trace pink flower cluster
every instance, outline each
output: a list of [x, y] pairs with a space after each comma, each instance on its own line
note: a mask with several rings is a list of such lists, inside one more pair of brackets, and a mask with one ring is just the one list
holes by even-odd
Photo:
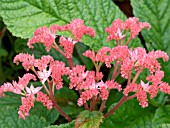
[[48, 108], [46, 109], [50, 109], [48, 110], [52, 109], [53, 105], [52, 101], [50, 100], [48, 96], [40, 91], [36, 91], [37, 95], [37, 99], [33, 93], [30, 93], [32, 94], [25, 96], [27, 97], [21, 97], [22, 103], [22, 104], [19, 109], [18, 113], [20, 118], [21, 118], [25, 120], [27, 115], [28, 116], [29, 116], [29, 112], [32, 107], [34, 107], [34, 102], [36, 101], [40, 102], [46, 107]]
[[17, 94], [21, 94], [22, 92], [27, 86], [30, 80], [33, 79], [35, 82], [36, 78], [33, 74], [28, 73], [26, 74], [21, 78], [19, 76], [19, 80], [18, 83], [15, 81], [12, 82], [12, 84], [8, 82], [3, 84], [4, 85], [0, 86], [0, 97], [3, 96], [4, 96], [4, 92], [12, 92]]
[[138, 100], [139, 100], [140, 104], [143, 108], [148, 106], [148, 104], [147, 100], [148, 102], [146, 92], [143, 88], [141, 84], [131, 83], [131, 84], [126, 86], [126, 88], [125, 88], [123, 93], [124, 93], [125, 96], [128, 96], [128, 93], [131, 92], [135, 92]]
[[56, 31], [52, 31], [50, 30], [46, 27], [40, 27], [42, 28], [37, 28], [39, 29], [35, 30], [33, 38], [29, 39], [28, 43], [26, 44], [30, 47], [28, 48], [34, 48], [33, 45], [34, 44], [38, 42], [43, 43], [45, 46], [47, 51], [51, 51], [50, 50], [52, 46], [55, 41], [56, 36], [54, 32]]
[[21, 100], [22, 100], [22, 104], [19, 109], [18, 114], [19, 114], [19, 118], [24, 119], [25, 120], [27, 115], [28, 116], [29, 116], [29, 112], [32, 107], [34, 107], [34, 103], [35, 97], [31, 95], [27, 97], [22, 97]]
[[70, 38], [68, 38], [68, 39], [63, 36], [61, 36], [59, 42], [60, 42], [60, 46], [64, 47], [65, 54], [66, 58], [72, 58], [72, 56], [74, 45], [76, 42], [77, 41], [74, 41]]
[[[160, 63], [156, 60], [159, 58], [163, 58], [163, 60], [167, 61], [169, 57], [168, 57], [167, 53], [163, 52], [164, 51], [158, 52], [160, 51], [152, 51], [148, 53], [145, 52], [147, 51], [143, 48], [138, 47], [133, 50], [130, 49], [129, 52], [129, 54], [126, 59], [124, 59], [123, 63], [121, 65], [121, 73], [122, 77], [127, 79], [129, 76], [133, 68], [136, 70], [134, 71], [144, 70], [142, 69], [147, 68], [150, 72], [150, 74], [152, 74], [157, 71], [160, 71], [161, 65], [160, 67]], [[159, 52], [159, 56], [157, 53]]]
[[20, 118], [25, 119], [27, 115], [28, 117], [29, 115], [29, 113], [28, 113], [32, 106], [33, 107], [34, 105], [35, 97], [34, 95], [40, 91], [42, 87], [38, 87], [34, 88], [32, 84], [29, 89], [29, 87], [27, 87], [27, 86], [31, 79], [36, 80], [36, 77], [32, 74], [29, 73], [25, 74], [21, 79], [20, 77], [18, 83], [15, 81], [12, 82], [12, 84], [8, 82], [9, 83], [4, 83], [0, 88], [0, 97], [3, 96], [4, 96], [4, 92], [12, 92], [16, 94], [21, 94], [19, 95], [26, 96], [21, 98], [22, 102], [22, 105], [21, 105], [18, 113]]
[[[90, 27], [84, 25], [84, 21], [80, 19], [73, 19], [70, 24], [67, 24], [63, 26], [56, 25], [52, 25], [49, 29], [46, 27], [41, 27], [36, 30], [35, 30], [33, 38], [30, 39], [27, 44], [29, 47], [30, 48], [34, 48], [33, 45], [34, 44], [39, 42], [44, 44], [45, 47], [48, 52], [50, 51], [51, 47], [54, 47], [55, 49], [55, 45], [58, 45], [55, 43], [56, 33], [58, 31], [70, 31], [72, 33], [73, 39], [69, 37], [68, 39], [62, 36], [61, 36], [59, 40], [60, 46], [62, 46], [64, 49], [65, 54], [63, 55], [67, 58], [72, 58], [72, 53], [74, 48], [74, 44], [77, 42], [80, 42], [84, 34], [89, 35], [92, 37], [96, 36], [95, 35], [95, 31], [91, 28], [88, 28]], [[57, 49], [55, 50], [58, 50], [58, 46]]]
[[[160, 70], [161, 68], [160, 64], [157, 59], [162, 57], [164, 61], [168, 61], [169, 57], [168, 57], [167, 53], [164, 52], [159, 50], [155, 51], [150, 51], [152, 52], [147, 53], [145, 49], [143, 48], [138, 47], [134, 49], [130, 49], [126, 46], [119, 46], [119, 45], [113, 48], [104, 47], [99, 50], [95, 56], [95, 51], [87, 50], [83, 55], [90, 58], [94, 63], [98, 62], [105, 63], [108, 68], [112, 67], [111, 66], [111, 63], [116, 60], [120, 66], [120, 72], [122, 77], [126, 79], [128, 79], [131, 75], [133, 68], [136, 73], [139, 71], [142, 72], [142, 70], [146, 68], [150, 71], [150, 75], [145, 79], [152, 83], [152, 85], [144, 86], [142, 85], [146, 85], [144, 83], [140, 84], [131, 83], [131, 84], [127, 86], [124, 90], [124, 94], [126, 95], [130, 92], [135, 92], [138, 100], [139, 100], [140, 104], [142, 107], [146, 107], [148, 105], [147, 101], [147, 97], [146, 93], [148, 92], [149, 93], [151, 98], [155, 97], [156, 96], [159, 89], [166, 93], [170, 93], [169, 86], [161, 81], [164, 75], [163, 71]], [[83, 74], [84, 77], [76, 78], [77, 79], [81, 81], [78, 81], [74, 82], [73, 81], [74, 85], [71, 84], [71, 88], [76, 86], [77, 90], [83, 88], [77, 88], [81, 85], [83, 85], [83, 87], [87, 87], [81, 83], [83, 81], [90, 76], [87, 71], [84, 74], [84, 69], [80, 71], [81, 76]], [[88, 90], [88, 92], [84, 92], [79, 100], [78, 104], [86, 102], [85, 101], [86, 98], [87, 100], [92, 98], [92, 96], [95, 96], [99, 94], [99, 92], [94, 94]], [[96, 87], [100, 88], [100, 95], [103, 95], [102, 92], [103, 87], [99, 86]], [[97, 84], [94, 81], [94, 74], [93, 77], [89, 78], [93, 78], [93, 82], [90, 82], [90, 85], [94, 85], [93, 83]], [[81, 84], [77, 86], [75, 83], [81, 82], [80, 83]], [[105, 95], [107, 98], [107, 93], [109, 92], [105, 91]], [[70, 79], [76, 79], [74, 78], [74, 77]], [[104, 99], [108, 99], [106, 98], [101, 98]], [[78, 74], [76, 77], [79, 76]], [[82, 98], [85, 97], [85, 99]], [[71, 81], [72, 84], [72, 80]]]
[[73, 40], [80, 42], [84, 34], [89, 35], [92, 37], [96, 36], [95, 35], [95, 33], [94, 29], [90, 28], [89, 27], [84, 25], [84, 20], [79, 19], [75, 19], [70, 22], [72, 23], [62, 26], [61, 31], [71, 31], [71, 32], [75, 39]]
[[27, 54], [23, 53], [19, 53], [21, 54], [16, 55], [13, 61], [15, 63], [18, 65], [20, 61], [21, 63], [22, 61], [22, 67], [23, 65], [24, 69], [28, 71], [30, 69], [31, 69], [32, 66], [34, 66], [34, 61], [35, 63], [34, 58], [35, 60], [34, 55]]
[[162, 92], [170, 94], [170, 86], [166, 83], [164, 82], [159, 85], [160, 86], [154, 85], [149, 85], [149, 82], [148, 84], [144, 84], [142, 81], [140, 84], [132, 83], [131, 84], [126, 86], [126, 89], [125, 87], [123, 94], [124, 92], [124, 95], [128, 96], [128, 93], [131, 92], [135, 92], [136, 95], [138, 100], [139, 100], [140, 104], [143, 108], [148, 106], [147, 91], [150, 95], [150, 98], [152, 98], [156, 96], [158, 92], [158, 90], [159, 88], [161, 92], [162, 90]]
[[[75, 88], [75, 90], [81, 90], [83, 91], [78, 100], [78, 105], [81, 106], [88, 100], [92, 99], [92, 98], [97, 96], [99, 95], [102, 100], [106, 100], [108, 98], [109, 90], [112, 89], [118, 89], [118, 91], [120, 91], [122, 90], [121, 85], [120, 85], [112, 80], [113, 81], [106, 81], [105, 83], [101, 80], [103, 76], [101, 72], [97, 73], [96, 73], [93, 71], [85, 71], [85, 67], [80, 65], [76, 65], [71, 71], [69, 76], [70, 80], [70, 89]], [[101, 82], [96, 82], [99, 81]]]
[[[68, 67], [66, 67], [64, 62], [58, 61], [56, 60], [55, 62], [54, 59], [49, 55], [40, 57], [42, 58], [40, 59], [36, 59], [33, 57], [30, 65], [30, 61], [28, 61], [30, 57], [30, 55], [29, 54], [25, 54], [21, 53], [18, 55], [14, 58], [14, 62], [18, 64], [18, 62], [20, 62], [24, 63], [24, 68], [27, 70], [32, 69], [30, 68], [38, 69], [37, 74], [38, 78], [40, 79], [43, 84], [44, 84], [46, 80], [47, 82], [47, 79], [51, 77], [53, 82], [58, 90], [61, 88], [62, 88], [63, 82], [62, 83], [62, 79], [61, 77], [65, 75], [68, 75], [70, 71]], [[47, 70], [48, 69], [50, 70]]]
[[[122, 88], [121, 85], [117, 83], [114, 79], [120, 74], [123, 78], [128, 79], [128, 85], [124, 88], [123, 93], [127, 98], [130, 92], [132, 92], [135, 94], [139, 103], [143, 108], [148, 106], [147, 93], [150, 94], [150, 98], [154, 98], [157, 94], [159, 90], [165, 93], [170, 94], [170, 87], [167, 83], [162, 81], [165, 72], [161, 71], [161, 66], [157, 59], [161, 57], [164, 61], [168, 61], [169, 57], [165, 52], [158, 50], [147, 53], [145, 49], [139, 47], [132, 49], [128, 48], [127, 44], [128, 44], [130, 40], [136, 37], [143, 28], [150, 29], [150, 24], [143, 22], [139, 22], [138, 18], [133, 17], [128, 19], [124, 22], [119, 19], [113, 21], [111, 27], [106, 28], [105, 31], [110, 35], [107, 37], [107, 41], [116, 40], [116, 47], [112, 48], [107, 47], [103, 47], [96, 53], [92, 50], [87, 50], [83, 55], [91, 59], [95, 66], [96, 71], [90, 71], [85, 69], [85, 66], [79, 65], [73, 66], [75, 65], [71, 62], [74, 47], [75, 43], [80, 42], [84, 34], [94, 37], [95, 35], [95, 31], [87, 26], [84, 25], [84, 21], [80, 19], [74, 19], [68, 24], [61, 26], [57, 25], [53, 25], [49, 28], [45, 27], [41, 27], [36, 30], [33, 37], [28, 42], [29, 48], [33, 48], [33, 44], [38, 42], [43, 43], [49, 52], [52, 47], [54, 48], [63, 55], [71, 66], [70, 67], [66, 67], [65, 63], [54, 59], [49, 55], [43, 56], [39, 59], [35, 59], [34, 55], [27, 54], [21, 53], [14, 58], [14, 63], [19, 64], [19, 62], [22, 62], [22, 66], [28, 71], [31, 69], [37, 76], [47, 93], [47, 95], [40, 91], [43, 87], [38, 87], [34, 88], [32, 84], [28, 88], [28, 84], [30, 80], [36, 80], [36, 76], [32, 74], [28, 73], [18, 80], [18, 84], [16, 81], [4, 83], [0, 88], [0, 96], [4, 96], [4, 92], [11, 92], [22, 95], [22, 104], [19, 109], [18, 113], [20, 118], [25, 119], [29, 114], [29, 110], [33, 107], [35, 101], [41, 102], [48, 109], [52, 109], [53, 106], [55, 106], [52, 95], [49, 94], [54, 92], [54, 87], [58, 90], [63, 87], [63, 76], [67, 75], [70, 81], [69, 88], [77, 90], [80, 94], [80, 97], [76, 103], [80, 106], [84, 105], [88, 100], [96, 100], [96, 101], [100, 99], [104, 101], [108, 99], [109, 93], [111, 89], [116, 89], [121, 92]], [[111, 80], [103, 81], [103, 73], [99, 70], [103, 63], [110, 69], [113, 64], [115, 67], [114, 72]], [[73, 38], [61, 36], [59, 39], [60, 47], [55, 43], [56, 33], [59, 31], [70, 31], [72, 35], [70, 36]], [[137, 78], [144, 69], [149, 69], [149, 74], [145, 79], [149, 82], [145, 84], [141, 79], [141, 83], [136, 83]], [[127, 42], [123, 45], [124, 38], [125, 38], [128, 31], [130, 31], [130, 37]], [[132, 75], [132, 70], [137, 74], [134, 78]]]
[[151, 27], [149, 23], [145, 22], [139, 22], [139, 19], [135, 17], [130, 17], [132, 18], [128, 18], [124, 23], [123, 21], [119, 19], [115, 20], [112, 22], [112, 26], [105, 29], [105, 31], [110, 35], [107, 37], [107, 41], [114, 40], [120, 40], [125, 38], [126, 36], [126, 31], [128, 31], [129, 29], [130, 33], [130, 39], [132, 39], [136, 37], [143, 28], [150, 29]]
[[46, 108], [50, 110], [51, 108], [52, 110], [53, 104], [52, 100], [50, 100], [48, 96], [40, 91], [37, 93], [37, 96], [36, 101], [38, 101], [42, 103], [45, 107], [48, 107]]
[[22, 66], [28, 71], [32, 68], [35, 67], [39, 69], [41, 71], [42, 71], [46, 69], [48, 64], [53, 61], [54, 61], [53, 57], [49, 56], [51, 55], [43, 56], [42, 55], [41, 59], [36, 59], [35, 60], [34, 55], [27, 54], [23, 53], [19, 53], [21, 54], [16, 55], [13, 61], [14, 63], [19, 64], [19, 62], [22, 62]]
[[147, 51], [143, 48], [138, 47], [133, 50], [128, 48], [127, 46], [117, 46], [113, 48], [104, 47], [100, 49], [96, 55], [95, 55], [94, 51], [88, 50], [84, 53], [82, 54], [85, 56], [90, 58], [94, 63], [96, 62], [100, 62], [105, 63], [108, 68], [112, 67], [111, 66], [111, 63], [116, 60], [121, 66], [121, 73], [122, 77], [128, 79], [129, 76], [133, 68], [137, 71], [142, 69], [147, 68], [150, 72], [151, 74], [157, 71], [157, 70], [159, 71], [161, 67], [159, 62], [156, 60], [159, 58], [163, 58], [164, 61], [168, 61], [169, 57], [168, 57], [167, 53], [164, 52], [159, 50], [157, 51], [152, 51], [148, 53], [145, 52]]
[[62, 76], [67, 75], [68, 75], [70, 71], [68, 67], [66, 67], [64, 62], [58, 61], [57, 60], [55, 61], [50, 63], [50, 66], [49, 66], [51, 70], [51, 76], [53, 83], [58, 91], [60, 89], [63, 87], [63, 83], [62, 80], [63, 82]]
[[108, 68], [112, 67], [111, 66], [111, 63], [116, 60], [121, 63], [123, 62], [123, 60], [129, 56], [129, 51], [127, 46], [117, 46], [113, 48], [103, 47], [98, 51], [96, 55], [95, 55], [94, 51], [88, 50], [84, 53], [82, 54], [85, 56], [90, 58], [94, 63], [97, 62], [105, 63]]

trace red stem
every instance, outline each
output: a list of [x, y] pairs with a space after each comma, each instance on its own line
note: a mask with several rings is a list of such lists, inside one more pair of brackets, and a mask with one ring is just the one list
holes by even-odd
[[136, 81], [143, 69], [139, 69], [141, 70], [138, 70], [134, 78], [133, 79], [132, 83], [135, 83]]
[[131, 41], [131, 37], [129, 37], [129, 38], [125, 44], [125, 45], [129, 45], [127, 44]]
[[73, 68], [74, 66], [73, 61], [72, 63], [72, 58], [67, 58], [64, 52], [60, 49], [56, 43], [54, 43], [53, 46], [54, 50], [55, 49], [61, 54], [65, 57], [70, 67]]
[[104, 109], [105, 108], [106, 100], [103, 100], [99, 110], [99, 112], [102, 112]]
[[118, 63], [117, 60], [114, 68], [114, 71], [112, 75], [112, 76], [113, 81], [116, 77], [118, 67]]
[[127, 97], [128, 96], [123, 96], [123, 97], [111, 110], [104, 115], [105, 119], [106, 118], [112, 114], [114, 114], [115, 111], [125, 102], [131, 99], [136, 97], [135, 93], [134, 95]]
[[[84, 108], [87, 110], [89, 110], [90, 109], [86, 101], [84, 104]], [[82, 92], [81, 89], [80, 91], [79, 89], [78, 91], [81, 96]]]
[[52, 91], [52, 82], [48, 82], [49, 87], [50, 91], [50, 95], [49, 96], [53, 103], [53, 107], [64, 117], [66, 118], [64, 119], [67, 119], [70, 123], [72, 120], [61, 108], [57, 103], [54, 97], [54, 95]]
[[69, 65], [71, 69], [75, 66], [74, 65], [72, 59], [73, 58], [66, 58]]
[[96, 97], [93, 97], [90, 102], [90, 111], [96, 110], [95, 109], [96, 101]]

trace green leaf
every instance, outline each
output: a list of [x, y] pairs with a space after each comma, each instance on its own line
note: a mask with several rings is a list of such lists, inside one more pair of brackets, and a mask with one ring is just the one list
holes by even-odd
[[48, 127], [45, 128], [74, 128], [75, 121], [72, 121], [72, 122], [64, 124], [56, 125], [52, 125]]
[[153, 107], [149, 107], [144, 109], [139, 106], [139, 102], [137, 100], [133, 99], [126, 102], [116, 110], [114, 114], [109, 116], [108, 118], [104, 119], [104, 120], [100, 127], [103, 128], [109, 127], [120, 128], [137, 128], [141, 127], [145, 128], [145, 126], [149, 128], [148, 126], [152, 124], [151, 122], [155, 111]]
[[[149, 51], [154, 50], [152, 49], [156, 50], [159, 49], [164, 51], [168, 53], [169, 57], [170, 55], [170, 35], [169, 37], [170, 29], [170, 23], [169, 25], [170, 19], [169, 15], [170, 9], [170, 1], [168, 0], [161, 0], [163, 1], [155, 0], [131, 0], [131, 4], [133, 8], [134, 15], [137, 17], [142, 21], [144, 21], [150, 23], [152, 27], [150, 30], [151, 31], [145, 30], [143, 30], [142, 33], [146, 43], [146, 45]], [[169, 76], [170, 68], [170, 60], [167, 64], [167, 62], [162, 65], [165, 72], [165, 80], [170, 83], [169, 78], [170, 80], [170, 74]]]
[[90, 48], [85, 45], [81, 43], [76, 43], [74, 53], [73, 55], [76, 56], [77, 59], [78, 57], [79, 63], [80, 61], [79, 65], [83, 65], [84, 64], [86, 66], [87, 70], [93, 70], [91, 69], [95, 66], [94, 65], [90, 59], [84, 56], [83, 55], [84, 52]]
[[0, 57], [3, 57], [1, 56], [6, 57], [8, 54], [7, 50], [6, 50], [2, 48], [0, 48]]
[[30, 113], [30, 117], [31, 116], [35, 115], [40, 118], [42, 117], [45, 118], [47, 122], [51, 124], [55, 122], [58, 118], [59, 116], [59, 112], [55, 109], [54, 108], [51, 110], [49, 110], [40, 103], [38, 102], [36, 102], [34, 107], [31, 109], [29, 113]]
[[27, 120], [23, 120], [18, 117], [18, 112], [16, 111], [19, 111], [15, 108], [9, 107], [3, 107], [5, 108], [1, 108], [0, 111], [0, 124], [1, 128], [42, 128], [50, 125], [49, 124], [49, 123], [46, 122], [45, 118], [41, 117], [38, 117], [35, 115], [30, 116], [25, 119]]
[[15, 94], [10, 92], [6, 92], [5, 95], [5, 97], [0, 97], [0, 107], [12, 106], [13, 107], [19, 107], [21, 104], [21, 100], [20, 95]]
[[68, 115], [69, 115], [73, 118], [77, 118], [76, 117], [80, 112], [84, 110], [82, 107], [78, 107], [77, 105], [69, 105], [69, 104], [66, 106], [62, 106], [62, 110]]
[[160, 91], [158, 91], [158, 93], [156, 97], [152, 99], [149, 99], [149, 102], [152, 106], [157, 107], [162, 107], [166, 102], [167, 98], [165, 94], [166, 93], [164, 93]]
[[19, 53], [24, 51], [25, 49], [27, 53], [28, 51], [28, 46], [26, 46], [27, 40], [25, 39], [17, 38], [14, 43], [14, 49], [16, 53]]
[[112, 104], [116, 103], [117, 102], [122, 98], [123, 94], [119, 92], [116, 90], [110, 90], [109, 96], [107, 101], [106, 104], [105, 110], [108, 110]]
[[153, 123], [156, 124], [169, 124], [170, 126], [170, 105], [166, 105], [166, 106], [158, 108], [156, 111], [155, 115], [153, 119]]
[[[84, 36], [82, 40], [85, 44], [91, 47], [92, 49], [97, 50], [103, 46], [108, 46], [113, 47], [115, 43], [107, 43], [106, 40], [107, 35], [104, 31], [105, 28], [111, 25], [112, 21], [118, 18], [125, 19], [126, 19], [125, 15], [121, 12], [119, 8], [110, 0], [50, 0], [52, 1], [45, 0], [41, 1], [29, 0], [1, 0], [0, 3], [0, 14], [3, 18], [3, 20], [8, 27], [8, 28], [15, 36], [23, 38], [30, 38], [35, 30], [37, 28], [41, 26], [48, 26], [48, 27], [53, 24], [57, 24], [62, 25], [70, 22], [72, 19], [77, 18], [83, 19], [85, 21], [85, 25], [87, 25], [95, 29], [96, 33], [96, 36], [93, 40], [92, 38], [88, 36]], [[140, 44], [139, 40], [138, 41], [134, 41], [135, 43], [133, 44]]]
[[103, 118], [103, 114], [97, 111], [95, 111], [89, 112], [88, 110], [84, 110], [86, 111], [81, 112], [76, 119], [75, 126], [77, 128], [98, 128], [100, 124], [101, 123]]
[[78, 94], [73, 90], [69, 89], [69, 88], [64, 86], [62, 89], [58, 90], [56, 90], [55, 95], [55, 97], [58, 103], [61, 104], [65, 105], [66, 107], [68, 104], [72, 104], [76, 102], [77, 102], [78, 96]]
[[78, 95], [74, 90], [69, 89], [69, 88], [64, 86], [62, 89], [58, 90], [55, 91], [55, 98], [57, 102], [61, 107], [64, 112], [68, 115], [71, 115], [74, 119], [76, 116], [76, 115], [80, 113], [81, 110], [82, 112], [82, 108], [77, 105]]
[[170, 105], [162, 107], [161, 107], [157, 109], [155, 115], [153, 117], [149, 118], [145, 116], [144, 118], [143, 116], [143, 119], [136, 122], [136, 125], [135, 123], [129, 126], [132, 128], [140, 128], [138, 127], [143, 128], [169, 128], [170, 124]]

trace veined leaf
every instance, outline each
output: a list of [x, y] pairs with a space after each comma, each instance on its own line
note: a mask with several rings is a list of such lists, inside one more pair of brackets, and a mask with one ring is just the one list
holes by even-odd
[[[73, 104], [73, 103], [77, 102], [78, 96], [78, 94], [73, 90], [69, 89], [69, 88], [64, 86], [62, 89], [58, 90], [55, 91], [55, 97], [58, 103], [66, 106], [69, 104]], [[63, 95], [64, 93], [64, 97]]]
[[3, 107], [5, 108], [1, 108], [0, 111], [0, 127], [3, 128], [42, 128], [50, 125], [49, 124], [49, 123], [46, 122], [45, 118], [41, 117], [38, 117], [35, 115], [30, 116], [25, 119], [27, 120], [23, 120], [18, 117], [18, 113], [16, 112], [19, 111], [15, 108], [9, 107]]
[[72, 122], [64, 124], [56, 125], [52, 125], [48, 127], [45, 128], [74, 128], [75, 121], [72, 121]]
[[[121, 12], [119, 8], [110, 0], [49, 0], [51, 1], [45, 0], [1, 0], [0, 3], [0, 14], [3, 18], [4, 21], [8, 28], [13, 34], [14, 35], [23, 38], [30, 38], [35, 30], [37, 28], [41, 26], [48, 26], [48, 27], [53, 24], [57, 24], [62, 25], [70, 22], [72, 19], [77, 18], [83, 19], [85, 21], [85, 25], [87, 25], [95, 29], [96, 33], [96, 36], [93, 40], [92, 38], [88, 36], [84, 36], [82, 42], [91, 47], [92, 49], [97, 50], [103, 46], [110, 46], [110, 47], [114, 46], [114, 43], [107, 43], [106, 40], [107, 35], [104, 31], [105, 28], [111, 25], [112, 21], [118, 18], [125, 19], [126, 19], [125, 15]], [[134, 42], [135, 46], [140, 44], [139, 40], [135, 40]]]
[[109, 127], [120, 128], [139, 128], [137, 127], [149, 128], [151, 128], [147, 126], [153, 125], [152, 124], [152, 120], [155, 111], [153, 107], [149, 107], [144, 109], [139, 106], [139, 102], [137, 100], [133, 99], [126, 102], [116, 110], [114, 114], [109, 116], [108, 118], [104, 119], [104, 120], [100, 127], [103, 128]]
[[[140, 19], [140, 20], [145, 21], [151, 24], [152, 28], [151, 27], [150, 31], [145, 31], [147, 30], [142, 31], [142, 34], [145, 40], [146, 44], [147, 47], [149, 51], [154, 50], [152, 49], [157, 50], [159, 49], [164, 51], [168, 53], [169, 57], [170, 55], [170, 35], [169, 37], [170, 29], [170, 19], [169, 15], [170, 9], [170, 1], [168, 0], [161, 0], [163, 1], [155, 0], [131, 0], [131, 4], [133, 8], [134, 15]], [[170, 83], [169, 78], [170, 80], [170, 74], [169, 76], [170, 68], [170, 61], [167, 63], [163, 63], [162, 65], [165, 72], [165, 77], [166, 81]]]
[[4, 97], [0, 97], [0, 107], [2, 108], [3, 107], [10, 106], [15, 107], [19, 107], [21, 104], [21, 100], [20, 95], [15, 94], [10, 92], [5, 92], [6, 95]]
[[46, 119], [46, 123], [47, 122], [50, 124], [54, 123], [58, 118], [59, 116], [59, 112], [55, 109], [54, 108], [50, 110], [49, 110], [45, 107], [41, 104], [43, 103], [35, 102], [35, 106], [31, 109], [29, 113], [30, 113], [30, 116], [34, 116], [35, 115], [40, 118], [42, 117]]
[[101, 123], [103, 118], [103, 114], [97, 111], [94, 111], [90, 112], [87, 110], [83, 111], [78, 115], [78, 117], [76, 118], [75, 127], [78, 128], [98, 128], [100, 124]]
[[169, 124], [170, 126], [170, 105], [166, 105], [166, 106], [158, 108], [156, 111], [155, 115], [153, 119], [153, 123], [156, 124]]

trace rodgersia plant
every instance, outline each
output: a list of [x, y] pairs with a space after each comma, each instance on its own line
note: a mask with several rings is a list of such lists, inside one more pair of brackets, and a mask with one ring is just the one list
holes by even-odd
[[[12, 92], [21, 95], [22, 104], [19, 109], [18, 113], [20, 118], [25, 119], [29, 114], [29, 110], [33, 107], [35, 102], [41, 102], [48, 110], [54, 108], [71, 123], [72, 119], [61, 108], [58, 104], [54, 94], [56, 89], [59, 90], [63, 87], [63, 76], [67, 76], [69, 80], [69, 88], [78, 92], [80, 96], [77, 102], [78, 106], [84, 106], [85, 110], [78, 116], [75, 123], [75, 127], [79, 127], [83, 121], [82, 114], [87, 111], [93, 112], [92, 111], [100, 113], [100, 118], [97, 128], [104, 117], [105, 118], [112, 114], [125, 102], [136, 97], [140, 105], [144, 108], [148, 106], [148, 95], [152, 98], [156, 97], [159, 90], [170, 95], [170, 87], [167, 83], [162, 81], [165, 73], [161, 70], [161, 66], [157, 59], [161, 57], [164, 61], [168, 61], [169, 57], [165, 52], [159, 50], [148, 52], [143, 48], [139, 47], [133, 49], [128, 47], [128, 45], [139, 33], [143, 29], [150, 29], [151, 27], [149, 23], [143, 22], [139, 22], [138, 18], [133, 17], [126, 20], [125, 22], [119, 19], [113, 21], [111, 26], [106, 28], [105, 30], [108, 34], [107, 41], [115, 40], [115, 48], [103, 47], [96, 52], [92, 50], [88, 50], [82, 54], [91, 59], [95, 67], [95, 71], [88, 71], [84, 65], [75, 65], [72, 60], [73, 49], [75, 44], [81, 41], [83, 35], [88, 35], [93, 38], [95, 37], [95, 33], [94, 29], [84, 25], [84, 21], [80, 19], [75, 19], [70, 22], [72, 23], [61, 26], [57, 25], [53, 25], [49, 28], [45, 27], [41, 27], [36, 30], [33, 37], [29, 40], [27, 44], [30, 48], [34, 48], [32, 44], [41, 43], [45, 46], [47, 51], [50, 51], [51, 47], [55, 49], [65, 57], [69, 65], [68, 68], [65, 63], [54, 59], [51, 55], [43, 56], [39, 59], [36, 59], [33, 55], [21, 53], [14, 58], [14, 63], [18, 64], [22, 61], [22, 65], [26, 71], [32, 70], [35, 74], [28, 73], [23, 76], [18, 82], [14, 81], [11, 83], [4, 83], [0, 88], [0, 96], [5, 96], [4, 92]], [[111, 109], [107, 112], [103, 113], [111, 89], [117, 89], [119, 92], [124, 94], [121, 100]], [[108, 68], [115, 67], [110, 80], [104, 81], [102, 79], [105, 74], [102, 73], [100, 69], [103, 64]], [[59, 44], [55, 42], [56, 37], [58, 39], [57, 32], [62, 32], [67, 31], [71, 32], [71, 37], [59, 36]], [[115, 81], [115, 80], [120, 74], [122, 78], [127, 79], [127, 84], [123, 89], [121, 84]], [[137, 80], [143, 71], [148, 68], [149, 74], [145, 80], [140, 80], [140, 84]], [[40, 81], [43, 86], [35, 87], [32, 84], [28, 87], [29, 80]], [[46, 92], [41, 92], [42, 88], [44, 88]], [[148, 81], [146, 83], [142, 81]]]

